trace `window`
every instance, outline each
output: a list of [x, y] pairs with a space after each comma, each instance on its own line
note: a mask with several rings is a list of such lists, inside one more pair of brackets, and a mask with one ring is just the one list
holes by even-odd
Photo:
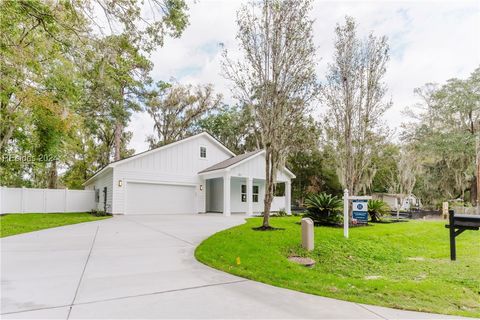
[[95, 201], [97, 204], [100, 200], [100, 191], [99, 189], [95, 189]]
[[207, 157], [206, 148], [207, 147], [201, 146], [200, 149], [200, 158], [205, 158]]
[[281, 197], [285, 196], [285, 183], [276, 183], [274, 187], [274, 196], [277, 197]]
[[258, 196], [259, 190], [259, 186], [255, 186], [254, 184], [253, 189], [253, 202], [258, 202]]
[[[253, 202], [258, 202], [258, 199], [259, 187], [255, 185], [252, 188], [252, 198]], [[247, 190], [246, 185], [242, 185], [241, 188], [241, 202], [246, 202], [247, 196]]]

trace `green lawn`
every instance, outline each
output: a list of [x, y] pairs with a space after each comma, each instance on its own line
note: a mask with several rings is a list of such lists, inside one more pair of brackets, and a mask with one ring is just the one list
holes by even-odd
[[24, 233], [55, 227], [79, 223], [104, 219], [109, 218], [109, 216], [99, 217], [94, 216], [88, 213], [28, 213], [24, 214], [12, 214], [0, 216], [0, 237], [4, 237]]
[[[467, 316], [480, 317], [480, 231], [466, 231], [457, 238], [457, 262], [449, 261], [449, 237], [444, 221], [416, 221], [386, 224], [375, 224], [370, 226], [350, 229], [350, 239], [343, 239], [343, 228], [315, 227], [315, 250], [308, 254], [300, 247], [301, 231], [298, 217], [272, 218], [272, 225], [286, 230], [268, 231], [255, 231], [251, 228], [262, 224], [259, 218], [248, 219], [247, 223], [218, 233], [207, 239], [196, 249], [196, 256], [199, 261], [218, 269], [247, 278], [281, 287], [344, 300], [410, 310]], [[303, 267], [287, 260], [290, 255], [309, 256], [318, 262], [313, 268]], [[238, 256], [241, 264], [235, 263]]]

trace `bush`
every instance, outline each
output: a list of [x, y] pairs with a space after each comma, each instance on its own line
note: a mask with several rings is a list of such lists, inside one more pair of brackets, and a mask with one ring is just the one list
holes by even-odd
[[283, 217], [287, 216], [287, 212], [284, 210], [280, 210], [277, 212], [277, 216], [282, 217]]
[[329, 226], [338, 225], [341, 223], [342, 219], [341, 211], [343, 207], [343, 203], [341, 199], [326, 193], [322, 193], [318, 194], [314, 194], [310, 195], [306, 198], [305, 203], [307, 210], [308, 210], [305, 216], [311, 218], [316, 225], [325, 225]]
[[370, 216], [372, 222], [380, 221], [382, 216], [386, 215], [390, 210], [390, 208], [387, 203], [381, 200], [377, 199], [373, 200], [369, 200], [368, 203], [368, 213]]
[[287, 212], [283, 210], [280, 210], [276, 212], [272, 212], [271, 215], [273, 217], [285, 217], [287, 216]]
[[96, 210], [94, 209], [90, 211], [90, 213], [91, 215], [99, 217], [104, 216], [108, 216], [109, 214], [104, 211], [100, 210]]

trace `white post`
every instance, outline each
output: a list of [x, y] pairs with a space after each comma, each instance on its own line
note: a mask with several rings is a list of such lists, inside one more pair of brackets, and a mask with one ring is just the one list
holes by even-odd
[[4, 187], [0, 186], [0, 214], [4, 213], [3, 212], [2, 210], [3, 196], [2, 194], [3, 188]]
[[349, 237], [349, 194], [348, 189], [345, 189], [344, 192], [344, 237], [347, 238]]
[[302, 240], [302, 247], [306, 250], [311, 252], [314, 248], [314, 224], [312, 219], [308, 218], [304, 218], [301, 220]]
[[230, 182], [231, 178], [229, 174], [230, 173], [226, 173], [223, 178], [223, 215], [225, 216], [229, 216], [231, 215], [230, 198]]
[[64, 191], [64, 213], [68, 212], [67, 211], [67, 207], [68, 193], [68, 188], [65, 188]]
[[247, 215], [251, 216], [252, 214], [253, 216], [253, 178], [251, 177], [247, 177], [246, 180], [247, 180], [246, 187], [247, 191], [246, 195], [247, 199]]
[[26, 188], [24, 187], [22, 187], [21, 194], [21, 213], [25, 213], [25, 202], [26, 194], [25, 196], [26, 190]]
[[288, 215], [291, 215], [291, 182], [290, 180], [285, 182], [285, 210]]

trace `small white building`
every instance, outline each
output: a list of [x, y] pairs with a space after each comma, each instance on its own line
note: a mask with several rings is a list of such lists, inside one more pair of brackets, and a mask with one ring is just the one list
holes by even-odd
[[404, 211], [408, 211], [414, 208], [421, 208], [422, 206], [421, 201], [413, 194], [406, 195], [404, 194], [398, 194], [378, 193], [374, 193], [372, 198], [381, 200], [388, 204], [392, 211], [398, 209]]
[[[227, 216], [233, 213], [246, 213], [251, 215], [262, 212], [265, 189], [265, 158], [263, 149], [243, 154], [237, 156], [208, 133], [204, 132], [176, 142], [111, 163], [99, 171], [84, 183], [86, 189], [94, 190], [98, 210], [103, 210], [115, 214], [170, 214], [220, 212]], [[272, 211], [284, 210], [290, 214], [291, 200], [291, 179], [296, 176], [286, 168], [282, 168], [277, 175], [277, 183], [285, 183], [285, 196], [275, 197], [272, 206]]]

